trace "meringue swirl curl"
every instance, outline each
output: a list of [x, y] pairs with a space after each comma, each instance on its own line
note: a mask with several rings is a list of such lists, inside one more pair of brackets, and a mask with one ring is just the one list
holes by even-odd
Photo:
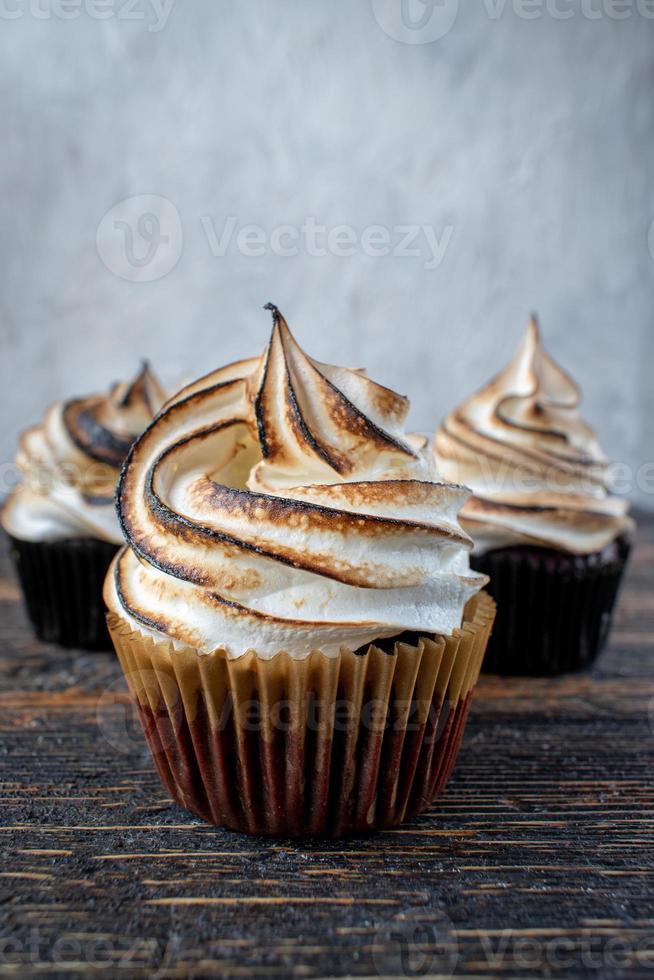
[[468, 557], [472, 542], [457, 524], [457, 513], [467, 495], [465, 489], [434, 481], [435, 466], [424, 440], [402, 434], [408, 400], [369, 380], [362, 372], [321, 364], [302, 353], [278, 310], [272, 304], [273, 334], [264, 355], [216, 371], [177, 393], [133, 447], [118, 488], [117, 507], [128, 546], [118, 556], [104, 586], [106, 603], [134, 629], [192, 646], [202, 654], [223, 647], [233, 659], [253, 648], [264, 659], [284, 650], [298, 660], [317, 649], [329, 655], [407, 630], [447, 633], [460, 626], [464, 604], [487, 580], [469, 569]]
[[20, 437], [16, 463], [21, 473], [21, 481], [8, 500], [2, 512], [2, 524], [11, 535], [21, 540], [50, 541], [82, 537], [92, 537], [120, 544], [122, 537], [115, 511], [114, 494], [121, 467], [136, 436], [141, 433], [167, 398], [145, 361], [133, 380], [113, 385], [109, 393], [56, 402], [47, 410], [41, 424], [26, 430]]
[[601, 551], [616, 538], [631, 531], [633, 523], [627, 515], [627, 502], [610, 494], [610, 464], [599, 445], [593, 430], [579, 418], [578, 407], [581, 396], [577, 385], [544, 351], [536, 319], [532, 317], [516, 356], [503, 371], [444, 420], [436, 435], [434, 447], [440, 472], [448, 479], [460, 480], [474, 491], [462, 510], [461, 523], [475, 541], [474, 552], [480, 554], [493, 549], [516, 545], [533, 545], [583, 555]]

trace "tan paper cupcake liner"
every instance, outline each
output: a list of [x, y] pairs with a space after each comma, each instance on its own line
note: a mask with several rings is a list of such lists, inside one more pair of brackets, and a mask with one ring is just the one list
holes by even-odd
[[462, 627], [450, 636], [421, 637], [416, 646], [397, 641], [389, 652], [372, 645], [362, 653], [343, 648], [336, 658], [315, 650], [303, 661], [282, 653], [265, 660], [253, 651], [231, 660], [222, 649], [204, 655], [192, 648], [146, 637], [113, 612], [108, 615], [109, 629], [162, 782], [175, 802], [216, 825], [256, 834], [335, 837], [394, 825], [427, 807], [443, 789], [452, 770], [461, 741], [473, 689], [477, 681], [495, 614], [494, 600], [482, 592], [468, 602]]

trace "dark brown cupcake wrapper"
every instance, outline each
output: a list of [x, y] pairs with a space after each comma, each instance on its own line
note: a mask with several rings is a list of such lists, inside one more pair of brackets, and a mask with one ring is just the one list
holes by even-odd
[[164, 786], [179, 805], [215, 824], [255, 834], [335, 837], [394, 825], [427, 807], [445, 787], [460, 746], [472, 692], [477, 680], [494, 616], [494, 602], [483, 592], [468, 603], [463, 627], [450, 637], [421, 637], [416, 647], [398, 641], [390, 653], [371, 645], [364, 654], [343, 648], [337, 658], [315, 651], [302, 661], [283, 653], [265, 660], [252, 651], [234, 661], [220, 649], [208, 654], [132, 631], [124, 619], [112, 612], [108, 618], [110, 632], [141, 719], [142, 727]]
[[112, 646], [106, 624], [105, 608], [102, 597], [103, 582], [110, 564], [118, 549], [116, 545], [101, 540], [81, 538], [50, 542], [29, 542], [9, 536], [12, 556], [23, 593], [28, 615], [37, 636], [42, 640], [63, 646], [93, 650], [111, 650]]
[[491, 577], [487, 589], [497, 602], [498, 611], [483, 668], [487, 672], [509, 675], [547, 676], [583, 670], [593, 663], [606, 643], [621, 579], [630, 551], [629, 541], [621, 537], [604, 552], [587, 556], [576, 556], [537, 547], [515, 547], [495, 550], [470, 559], [474, 569]]

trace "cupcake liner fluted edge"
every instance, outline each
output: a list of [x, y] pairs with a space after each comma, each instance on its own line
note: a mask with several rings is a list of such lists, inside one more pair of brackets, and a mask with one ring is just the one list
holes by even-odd
[[316, 650], [300, 661], [283, 652], [268, 660], [253, 651], [233, 660], [221, 648], [207, 654], [135, 631], [115, 611], [108, 614], [109, 629], [163, 787], [180, 806], [214, 824], [253, 834], [300, 837], [336, 837], [393, 826], [426, 808], [442, 791], [454, 766], [495, 613], [495, 603], [483, 592], [469, 601], [461, 628], [449, 636], [422, 636], [415, 646], [397, 641], [388, 652], [373, 645], [361, 652], [343, 648], [335, 658]]

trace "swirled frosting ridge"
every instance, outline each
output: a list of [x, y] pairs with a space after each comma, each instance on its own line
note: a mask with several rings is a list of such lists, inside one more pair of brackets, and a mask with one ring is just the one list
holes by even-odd
[[271, 307], [274, 322], [271, 339], [262, 357], [239, 362], [208, 375], [176, 394], [133, 447], [116, 493], [118, 511], [128, 546], [119, 556], [105, 586], [106, 603], [138, 629], [191, 645], [204, 653], [223, 646], [233, 658], [253, 649], [266, 658], [283, 650], [300, 658], [317, 648], [333, 656], [344, 645], [354, 649], [374, 639], [409, 630], [449, 633], [460, 625], [464, 604], [486, 581], [469, 570], [468, 557], [471, 541], [458, 525], [457, 514], [467, 495], [464, 489], [438, 482], [431, 452], [421, 441], [403, 434], [408, 400], [368, 379], [363, 372], [325, 365], [307, 356], [296, 343], [278, 309]]
[[576, 383], [545, 353], [536, 319], [532, 318], [514, 359], [492, 381], [445, 418], [437, 432], [434, 445], [438, 466], [444, 477], [464, 483], [474, 492], [461, 511], [461, 523], [474, 539], [477, 554], [505, 546], [530, 544], [583, 555], [597, 552], [632, 527], [625, 501], [610, 494], [610, 465], [592, 429], [581, 419], [578, 410], [581, 395]]
[[47, 410], [41, 423], [25, 431], [20, 437], [16, 463], [22, 478], [3, 509], [2, 524], [8, 532], [19, 539], [37, 541], [58, 540], [82, 536], [99, 538], [120, 544], [122, 540], [114, 505], [114, 492], [122, 464], [135, 437], [141, 433], [164, 402], [166, 396], [146, 362], [131, 381], [114, 384], [108, 393], [56, 402]]

